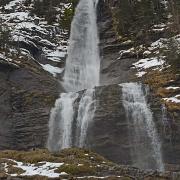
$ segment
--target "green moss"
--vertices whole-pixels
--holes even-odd
[[[74,13],[73,9],[71,8],[68,9],[67,7],[64,12],[64,15],[60,21],[60,24],[61,28],[66,29],[70,29],[71,23]]]
[[[80,166],[73,164],[68,164],[66,165],[67,164],[63,165],[56,170],[57,173],[64,172],[65,172],[71,175],[95,175],[96,173],[96,169],[95,167],[91,167],[88,165],[84,165]]]

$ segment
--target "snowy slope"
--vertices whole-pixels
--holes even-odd
[[[54,76],[63,72],[63,68],[62,65],[66,56],[67,52],[68,38],[68,31],[62,29],[59,25],[60,18],[61,17],[57,16],[57,21],[51,25],[49,25],[45,18],[39,17],[35,14],[32,15],[31,11],[34,7],[34,0],[29,6],[25,5],[26,0],[12,0],[7,4],[3,7],[0,7],[0,18],[2,26],[9,28],[10,32],[10,36],[11,46],[9,45],[13,53],[11,52],[5,54],[2,50],[0,52],[3,57],[7,56],[7,60],[15,54],[19,56],[19,55],[27,57],[34,60],[38,61],[42,68],[50,73]],[[60,3],[59,6],[55,8],[58,12],[62,14],[66,8],[71,8],[71,3]],[[10,59],[15,59],[14,57]]]

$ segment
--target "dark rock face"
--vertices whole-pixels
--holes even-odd
[[[126,56],[120,58],[120,50],[125,50],[130,49],[133,45],[131,42],[123,43],[118,40],[117,34],[113,28],[113,24],[112,15],[109,8],[108,3],[104,3],[104,1],[100,1],[99,3],[98,12],[98,21],[99,31],[100,41],[101,63],[101,85],[108,84],[122,83],[125,82],[137,80],[137,78],[133,75],[135,74],[135,70],[131,69],[132,64],[137,61],[137,59],[134,55],[130,57]]]
[[[100,87],[96,88],[96,93],[95,93],[97,98],[96,103],[97,105],[92,127],[90,127],[88,134],[88,143],[93,150],[103,155],[107,158],[115,162],[123,164],[131,164],[130,150],[129,133],[129,125],[127,121],[126,116],[122,102],[122,91],[120,85],[113,85],[109,86]]]
[[[59,94],[59,90],[64,91],[59,85],[57,80],[52,77],[47,73],[40,68],[35,62],[32,61],[22,67],[14,69],[13,66],[5,67],[0,64],[1,71],[0,74],[0,124],[1,122],[0,131],[0,149],[29,149],[35,147],[43,147],[45,146],[48,133],[48,122],[49,118],[50,110]]]
[[[134,132],[133,129],[134,128],[127,119],[123,103],[122,91],[122,87],[116,84],[112,85],[97,87],[96,88],[95,94],[96,98],[96,109],[94,117],[92,124],[90,124],[87,135],[87,147],[111,160],[112,161],[121,164],[132,165],[133,156],[132,152],[134,148],[133,135],[131,132]],[[151,94],[147,95],[147,99],[153,113],[153,120],[155,123],[157,130],[159,138],[160,136],[162,147],[162,154],[164,163],[167,170],[178,171],[180,170],[179,164],[180,164],[179,158],[180,154],[179,147],[179,137],[178,125],[171,122],[171,126],[167,127],[165,125],[162,118],[163,116],[160,104],[157,99],[154,99]]]
[[[154,120],[158,129],[160,137],[161,137],[162,147],[163,158],[167,169],[173,171],[179,171],[180,169],[180,165],[179,167],[180,161],[180,150],[179,152],[180,146],[180,127],[179,122],[180,118],[178,116],[177,119],[175,119],[173,118],[171,113],[167,111],[168,112],[163,112],[162,110],[162,106],[158,98],[153,96],[150,97],[149,102],[151,105],[151,109],[153,113],[154,117]]]

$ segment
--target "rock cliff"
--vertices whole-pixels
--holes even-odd
[[[171,40],[179,42],[178,30],[172,30],[172,19],[164,12],[165,4],[158,4],[161,8],[157,8],[155,13],[160,10],[163,10],[155,21],[151,21],[154,16],[145,20],[145,15],[138,19],[142,14],[137,9],[150,9],[149,5],[145,5],[140,1],[132,1],[132,4],[121,5],[126,1],[106,0],[99,0],[98,9],[98,22],[100,42],[101,64],[101,71],[100,86],[95,88],[95,94],[97,107],[95,113],[93,122],[88,131],[87,147],[95,151],[116,163],[130,165],[132,164],[132,159],[130,153],[132,146],[130,133],[132,128],[128,122],[122,102],[122,88],[118,85],[125,82],[139,82],[150,85],[150,93],[148,96],[148,103],[151,107],[158,134],[161,137],[163,158],[167,169],[174,171],[180,171],[180,120],[179,93],[180,89],[179,70],[173,66],[169,60],[175,58],[174,56],[169,57],[166,53],[169,47]],[[69,33],[69,26],[72,16],[72,6],[71,1],[61,1],[59,6],[56,3],[52,9],[56,12],[56,18],[52,20],[47,19],[47,15],[39,14],[32,2],[19,1],[13,4],[14,1],[8,1],[0,10],[0,15],[3,27],[7,28],[5,23],[11,28],[5,32],[12,37],[0,48],[0,121],[1,125],[0,130],[0,150],[8,149],[25,150],[35,148],[45,148],[48,135],[48,126],[50,111],[59,95],[64,90],[61,84],[65,62]],[[132,17],[127,15],[127,9],[123,9],[124,7],[131,8]],[[65,29],[60,27],[65,25]],[[62,15],[59,18],[58,13]]]

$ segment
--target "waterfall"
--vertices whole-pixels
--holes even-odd
[[[77,121],[77,133],[76,142],[76,146],[81,147],[83,147],[85,145],[86,135],[88,134],[86,134],[89,124],[92,120],[94,115],[95,108],[93,100],[94,93],[94,89],[90,89],[86,91],[81,99],[80,103],[79,104],[78,114]]]
[[[155,124],[153,120],[153,116],[151,111],[146,101],[146,94],[144,93],[142,85],[137,83],[123,83],[125,84],[121,84],[122,88],[123,96],[123,104],[126,111],[127,118],[131,127],[130,130],[130,136],[132,139],[133,149],[131,153],[132,157],[133,164],[138,167],[144,169],[157,169],[162,171],[165,169],[164,168],[161,151],[161,145],[157,132]]]
[[[98,39],[98,33],[96,19],[96,10],[95,5],[96,7],[97,0],[80,0],[75,12],[75,15],[73,19],[71,27],[70,44],[68,52],[68,56],[66,61],[66,65],[64,79],[64,85],[67,91],[78,91],[84,89],[88,89],[98,85],[99,83],[100,61],[98,43],[99,43]]]
[[[168,115],[168,112],[165,104],[162,104],[161,108],[162,114],[162,122],[164,129],[164,137],[166,137],[166,139],[170,139],[169,140],[172,144],[172,121]]]
[[[70,147],[72,144],[72,139],[71,141],[72,133],[72,124],[74,116],[74,109],[73,107],[74,101],[78,98],[78,94],[76,93],[62,93],[60,98],[56,101],[55,106],[52,110],[51,113],[49,125],[49,134],[48,143],[47,145],[49,150],[52,151],[57,151],[61,149]]]
[[[48,143],[47,144],[49,150],[53,151],[57,151],[64,148],[68,148],[75,145],[82,148],[85,144],[88,127],[93,118],[94,113],[95,109],[94,96],[94,90],[93,88],[99,84],[100,60],[98,44],[99,43],[97,26],[96,19],[96,6],[99,0],[80,0],[80,1],[75,11],[75,14],[71,26],[70,44],[68,50],[68,56],[66,62],[64,78],[63,84],[65,88],[68,93],[61,94],[60,98],[56,101],[55,106],[52,110],[50,118]],[[78,102],[79,94],[75,92],[86,89],[80,100],[78,110],[75,110],[74,105],[77,100]],[[75,132],[76,137],[73,137]]]

